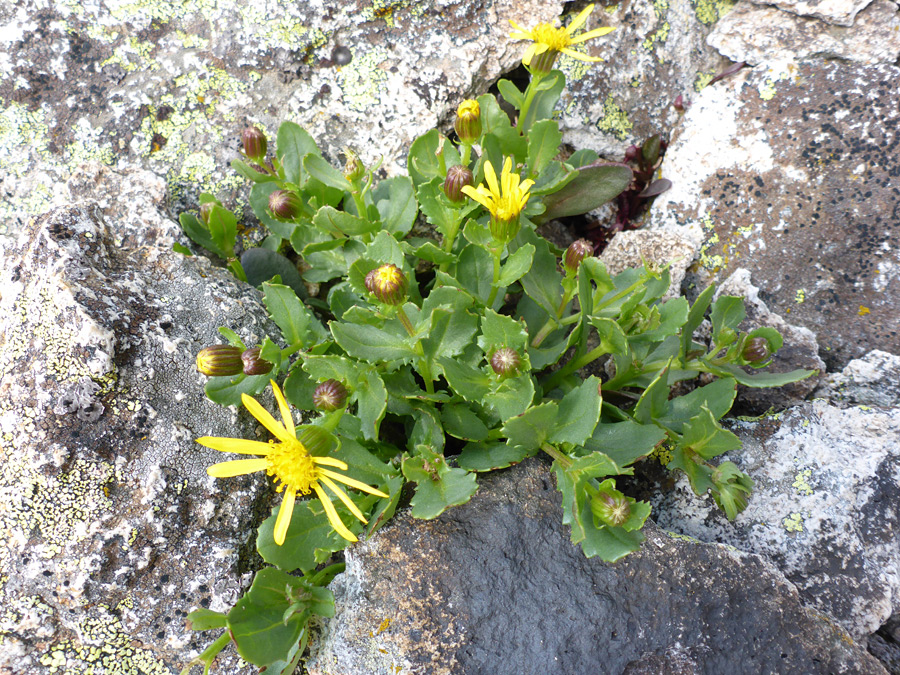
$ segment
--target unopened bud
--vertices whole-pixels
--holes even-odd
[[[401,270],[393,264],[384,264],[366,274],[364,283],[366,287],[380,302],[390,305],[399,305],[405,300],[408,287],[407,279]]]
[[[521,359],[518,353],[513,349],[505,347],[497,350],[491,357],[490,362],[491,366],[495,373],[503,377],[510,377],[518,374],[521,363]]]
[[[464,200],[466,196],[462,191],[463,186],[473,186],[474,177],[472,171],[463,165],[453,165],[447,171],[447,175],[443,185],[443,189],[447,197],[453,202],[460,202]]]
[[[631,514],[631,508],[628,498],[614,487],[615,483],[612,478],[601,482],[599,491],[591,498],[590,507],[594,516],[607,525],[612,526],[619,526],[625,523]]]
[[[559,52],[553,49],[549,49],[539,54],[533,55],[527,67],[532,74],[540,76],[545,76],[552,71]]]
[[[259,129],[255,127],[247,127],[242,131],[241,136],[244,154],[260,164],[266,156],[267,150],[267,140],[265,134]]]
[[[275,190],[270,194],[268,202],[269,208],[276,218],[287,220],[295,219],[302,209],[302,203],[299,196],[292,192],[285,190]]]
[[[320,410],[327,412],[332,412],[344,407],[347,397],[347,391],[342,383],[334,379],[328,379],[317,386],[313,394],[313,402],[315,407]]]
[[[345,149],[345,154],[347,158],[343,172],[344,177],[349,183],[354,183],[362,179],[366,172],[366,168],[355,152],[349,149]]]
[[[196,367],[199,372],[208,376],[230,376],[240,374],[243,368],[240,349],[229,345],[214,345],[200,350],[196,357]]]
[[[642,149],[635,145],[631,145],[626,149],[625,154],[625,161],[637,161],[641,157],[642,153]]]
[[[245,350],[241,355],[243,363],[243,373],[246,375],[261,375],[269,372],[273,369],[273,364],[265,360],[260,357],[260,347],[256,347]]]
[[[764,361],[770,356],[769,341],[761,337],[757,337],[749,340],[744,347],[742,354],[742,358],[749,363],[759,363]]]
[[[209,224],[209,219],[213,206],[215,205],[214,202],[206,202],[201,204],[199,212],[200,216],[200,220],[205,224]]]
[[[593,244],[589,241],[585,239],[579,239],[570,244],[565,253],[563,261],[567,271],[576,272],[579,266],[584,259],[593,255],[594,249]]]
[[[475,100],[470,99],[464,101],[458,106],[456,119],[454,127],[460,140],[463,144],[470,145],[474,143],[480,138],[482,131],[481,113],[479,103]]]

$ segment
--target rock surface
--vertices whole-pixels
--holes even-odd
[[[201,346],[222,342],[216,327],[229,325],[251,343],[272,331],[256,292],[202,258],[187,258],[170,250],[180,228],[158,212],[166,184],[148,173],[116,174],[105,169],[83,172],[83,183],[111,200],[103,205],[91,203],[53,210],[29,227],[4,262],[0,334],[0,455],[0,527],[5,534],[0,548],[2,671],[24,675],[32,673],[176,673],[211,640],[207,634],[192,634],[185,628],[185,614],[198,607],[227,611],[240,594],[253,567],[252,530],[267,513],[270,491],[262,477],[215,481],[204,471],[219,455],[192,442],[199,435],[253,437],[248,415],[210,403],[203,394],[203,378],[194,371],[194,355]],[[225,653],[219,673],[239,672],[243,667],[235,655]]]
[[[900,173],[900,96],[895,85],[900,75],[898,67],[811,62],[771,69],[745,71],[705,89],[689,111],[663,162],[662,173],[673,182],[673,188],[657,198],[650,212],[650,226],[682,225],[705,234],[696,277],[687,280],[704,287],[709,281],[726,279],[737,267],[751,269],[761,297],[773,312],[816,333],[824,361],[833,370],[875,348],[900,353],[900,332],[896,319],[900,311],[900,230],[896,227],[900,206],[896,178]]]
[[[327,626],[309,665],[311,674],[426,672],[437,675],[455,673],[545,673],[549,663],[558,672],[658,673],[660,664],[671,659],[681,673],[885,673],[881,666],[826,616],[803,608],[793,587],[762,558],[665,534],[649,524],[648,540],[640,550],[613,565],[587,559],[568,540],[551,474],[539,460],[527,460],[521,465],[482,479],[480,490],[468,504],[452,509],[433,521],[415,521],[404,513],[368,541],[347,552],[347,571],[335,581],[337,616]]]
[[[772,61],[793,59],[800,60],[812,57],[845,59],[866,64],[894,64],[900,57],[900,12],[896,3],[890,0],[876,0],[856,16],[852,26],[837,26],[820,19],[801,16],[769,6],[743,1],[738,3],[733,10],[719,21],[707,39],[708,43],[723,55],[736,62],[744,61],[754,65]]]
[[[708,542],[724,543],[769,558],[797,587],[803,600],[834,617],[857,640],[875,631],[900,609],[900,528],[897,505],[900,495],[900,409],[838,408],[819,400],[758,421],[734,421],[730,428],[744,440],[744,449],[727,456],[756,482],[747,509],[730,523],[709,498],[696,498],[685,479],[680,479],[674,492],[655,499],[654,514],[661,527]]]
[[[900,407],[900,357],[880,350],[874,350],[859,359],[854,359],[840,372],[829,375],[816,392],[817,396],[823,397],[838,405],[861,405],[894,408]]]

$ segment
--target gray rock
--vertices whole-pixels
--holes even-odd
[[[773,4],[782,9],[800,16],[809,16],[816,17],[833,24],[848,26],[853,24],[854,18],[858,13],[870,4],[873,0],[780,0],[772,3],[759,3],[763,4]]]
[[[549,665],[560,673],[777,673],[884,673],[884,669],[828,617],[803,608],[793,587],[762,558],[717,545],[706,545],[662,532],[650,523],[647,528],[648,539],[639,551],[612,565],[587,559],[569,541],[551,474],[539,460],[530,459],[515,468],[484,477],[473,500],[431,521],[416,521],[404,512],[371,539],[347,551],[347,572],[335,579],[337,614],[313,646],[310,674],[426,672],[435,674],[546,673]],[[671,658],[672,669],[657,668]]]
[[[900,171],[900,98],[896,86],[900,72],[895,66],[865,66],[826,62],[783,65],[745,71],[705,89],[689,111],[663,162],[662,172],[673,181],[673,188],[657,198],[650,212],[650,226],[679,225],[704,234],[697,274],[687,280],[703,287],[711,280],[725,280],[738,266],[752,270],[762,298],[771,309],[792,323],[816,331],[823,360],[834,370],[875,348],[900,353],[900,333],[896,319],[900,311],[900,230],[895,225],[900,202],[894,179]]]
[[[840,409],[818,400],[757,421],[734,421],[731,428],[745,442],[742,451],[727,456],[754,480],[755,486],[746,510],[730,523],[709,498],[696,498],[685,478],[679,480],[673,493],[655,498],[654,512],[661,527],[705,541],[725,543],[769,558],[797,587],[803,600],[832,616],[857,640],[875,632],[900,606],[900,522],[896,505],[900,496],[900,409],[882,410],[859,408]]]
[[[841,406],[852,405],[864,405],[896,408],[900,406],[900,356],[879,350],[873,350],[861,358],[850,361],[842,371],[828,376],[817,391],[816,395],[827,399],[834,404]]]
[[[227,612],[242,591],[253,563],[254,528],[268,512],[270,490],[262,476],[216,482],[204,470],[223,456],[193,443],[199,435],[254,437],[249,415],[213,404],[203,394],[204,379],[194,370],[194,355],[201,347],[222,341],[216,329],[225,324],[253,343],[271,330],[257,292],[201,258],[187,258],[170,250],[180,228],[159,212],[165,182],[147,173],[114,174],[105,168],[82,176],[102,193],[108,215],[95,203],[55,209],[28,227],[4,262],[0,333],[0,427],[4,459],[0,473],[0,526],[5,534],[0,549],[0,598],[5,610],[0,622],[3,644],[0,671],[21,674],[57,672],[177,672],[213,638],[186,630],[185,615],[199,606]],[[235,673],[243,668],[231,650],[222,655],[220,673]]]
[[[868,64],[894,64],[900,57],[900,13],[896,4],[890,0],[876,0],[857,15],[852,26],[837,26],[820,19],[801,16],[769,6],[743,1],[738,3],[733,10],[719,21],[707,39],[707,43],[734,62],[744,61],[754,65],[771,61],[812,58],[838,58]]]
[[[744,298],[747,317],[738,328],[748,332],[763,325],[774,328],[783,336],[784,344],[773,358],[771,364],[761,369],[745,369],[752,373],[789,372],[796,369],[816,370],[819,374],[781,387],[760,389],[739,385],[734,414],[762,414],[769,410],[779,411],[803,401],[813,393],[825,370],[825,364],[819,356],[819,346],[814,333],[808,329],[789,324],[779,315],[771,312],[759,296],[759,289],[752,284],[750,270],[738,269],[718,287],[717,296],[728,295]]]

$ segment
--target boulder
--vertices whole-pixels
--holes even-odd
[[[841,407],[853,405],[892,408],[900,408],[900,356],[879,350],[874,350],[858,359],[854,359],[840,372],[828,375],[816,391],[816,395],[824,398]]]
[[[762,557],[669,534],[648,523],[642,549],[613,564],[585,558],[561,523],[560,498],[548,467],[538,458],[483,478],[478,492],[469,503],[449,510],[433,521],[415,521],[406,511],[370,539],[347,551],[347,571],[334,581],[337,612],[313,647],[310,674],[426,672],[435,674],[546,673],[549,664],[558,672],[660,673],[884,673],[882,666],[826,615],[804,608],[793,586]]]

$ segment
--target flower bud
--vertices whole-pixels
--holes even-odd
[[[594,516],[607,525],[612,526],[620,526],[626,522],[631,514],[631,508],[628,498],[614,487],[616,482],[612,479],[607,479],[600,484],[598,492],[591,497],[590,507]]]
[[[275,217],[284,220],[291,220],[301,213],[302,203],[299,196],[292,192],[285,190],[275,190],[270,194],[268,202],[269,208]]]
[[[261,375],[269,372],[273,369],[273,364],[265,360],[260,357],[260,347],[256,347],[245,350],[241,355],[243,363],[243,373],[246,375]]]
[[[642,153],[642,149],[635,145],[631,145],[626,149],[625,154],[625,161],[636,161],[640,158]]]
[[[572,243],[567,249],[565,253],[563,262],[567,271],[575,273],[579,266],[584,259],[593,255],[594,248],[592,243],[585,239],[579,239]]]
[[[364,283],[366,287],[380,302],[390,305],[399,305],[405,300],[409,283],[402,271],[396,266],[392,264],[384,264],[366,274]]]
[[[553,49],[549,49],[539,54],[533,55],[531,61],[527,68],[533,75],[541,76],[545,76],[552,71],[559,52]]]
[[[241,349],[228,345],[214,345],[200,350],[196,357],[196,367],[199,372],[208,376],[227,376],[236,375],[242,372]]]
[[[255,127],[247,127],[241,133],[241,137],[244,153],[249,158],[259,163],[263,161],[267,152],[267,140],[265,134],[259,129]]]
[[[210,216],[212,209],[215,204],[214,202],[206,202],[200,205],[199,216],[200,214],[200,219],[203,223],[208,225]]]
[[[742,358],[749,363],[754,364],[764,362],[770,355],[769,343],[764,337],[757,337],[749,340],[744,347],[742,353]]]
[[[470,99],[464,101],[458,106],[457,115],[454,126],[461,143],[468,145],[475,143],[480,138],[482,131],[480,104],[475,100]]]
[[[460,202],[464,200],[466,196],[462,193],[463,186],[472,186],[474,178],[472,171],[463,165],[453,165],[447,171],[447,175],[443,185],[444,194],[453,202]]]
[[[332,412],[344,407],[347,397],[347,391],[342,383],[334,379],[328,379],[317,386],[314,391],[313,396],[313,402],[315,407],[320,410],[327,412]]]
[[[521,359],[518,353],[513,349],[504,347],[494,352],[490,359],[490,364],[495,373],[502,377],[510,377],[518,374],[521,363]]]
[[[366,168],[355,152],[349,149],[345,149],[345,154],[347,158],[343,172],[344,178],[351,183],[356,183],[364,177],[366,172]]]

